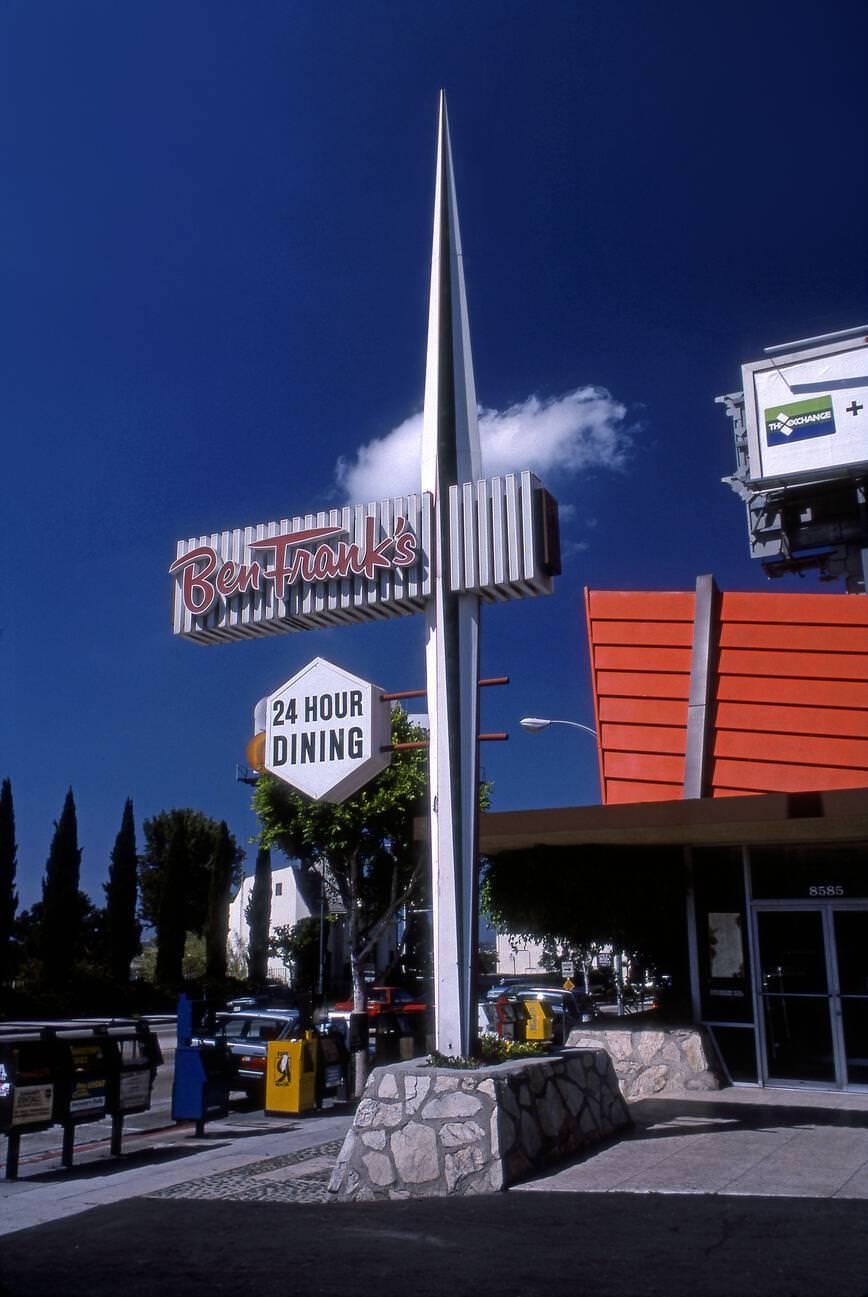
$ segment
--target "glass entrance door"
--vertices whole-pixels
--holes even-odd
[[[838,910],[832,913],[839,994],[845,1085],[868,1085],[868,910]]]
[[[797,1083],[829,1086],[868,1085],[868,909],[837,908],[830,904],[811,907],[755,906],[759,988],[764,1044],[764,1079],[769,1083]]]

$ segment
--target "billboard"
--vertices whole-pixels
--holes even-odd
[[[868,466],[868,335],[810,345],[794,344],[792,349],[743,366],[744,393],[749,475],[750,482],[821,481],[850,475],[855,467]]]

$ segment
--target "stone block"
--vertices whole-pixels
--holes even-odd
[[[534,1171],[574,1153],[616,1127],[630,1122],[609,1057],[601,1052],[583,1051],[577,1054],[515,1062],[448,1077],[433,1069],[420,1075],[420,1063],[399,1064],[392,1070],[394,1085],[384,1084],[387,1073],[380,1069],[373,1074],[357,1111],[356,1124],[346,1139],[328,1189],[341,1200],[363,1200],[491,1193]],[[608,1116],[604,1122],[600,1115],[601,1101]]]
[[[443,1147],[455,1148],[460,1146],[479,1142],[485,1138],[485,1131],[476,1121],[468,1120],[461,1122],[445,1122],[441,1127],[439,1133],[440,1142]]]
[[[405,1098],[404,1102],[405,1110],[409,1115],[415,1113],[428,1094],[431,1084],[431,1077],[421,1076],[409,1073],[404,1080]]]
[[[692,1034],[683,1042],[683,1055],[690,1070],[695,1073],[705,1072],[708,1068],[708,1062],[702,1039],[698,1034]]]
[[[380,1081],[377,1093],[379,1098],[384,1099],[388,1099],[397,1098],[399,1093],[395,1074],[387,1070]]]
[[[394,1128],[400,1125],[404,1119],[401,1104],[395,1103],[378,1103],[371,1119],[371,1126],[375,1128]]]
[[[368,1177],[373,1185],[383,1187],[392,1185],[395,1180],[395,1172],[390,1159],[385,1153],[372,1151],[363,1155],[362,1160],[366,1168]]]
[[[633,1053],[637,1053],[643,1063],[650,1063],[662,1049],[665,1040],[664,1033],[657,1031],[644,1031],[635,1033],[637,1038]]]
[[[662,1064],[645,1068],[635,1079],[632,1086],[632,1093],[630,1097],[642,1098],[657,1094],[665,1089],[669,1080],[669,1070]]]
[[[437,1179],[439,1170],[437,1139],[433,1129],[418,1122],[412,1122],[394,1131],[391,1137],[391,1152],[399,1178],[407,1185],[417,1185]]]
[[[430,1099],[423,1107],[420,1114],[425,1120],[471,1117],[477,1114],[482,1106],[482,1101],[474,1094],[457,1091],[453,1093]]]
[[[477,1147],[468,1147],[457,1150],[453,1153],[447,1153],[444,1160],[444,1173],[447,1193],[454,1193],[457,1188],[460,1192],[463,1181],[479,1172],[484,1166],[486,1160],[482,1150]]]

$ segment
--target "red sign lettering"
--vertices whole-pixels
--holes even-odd
[[[411,567],[417,558],[418,540],[404,517],[397,517],[393,533],[377,542],[375,518],[369,516],[365,521],[363,542],[329,544],[326,540],[346,532],[341,526],[316,527],[253,541],[247,547],[254,551],[271,551],[273,565],[269,569],[256,561],[246,564],[221,559],[216,551],[206,546],[197,547],[173,562],[168,572],[181,577],[181,593],[185,609],[194,616],[203,616],[210,610],[217,598],[228,599],[237,594],[260,590],[266,581],[272,582],[277,596],[284,599],[288,588],[300,582],[305,584],[357,576],[373,579],[377,571]],[[315,549],[294,547],[309,545],[319,541]]]

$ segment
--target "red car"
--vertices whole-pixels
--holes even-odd
[[[412,994],[403,988],[397,987],[371,987],[367,993],[367,1011],[370,1018],[386,1013],[407,1014],[425,1014],[429,1008],[427,1004],[414,998]],[[335,1004],[335,1010],[339,1012],[352,1012],[353,1008],[352,998]]]

